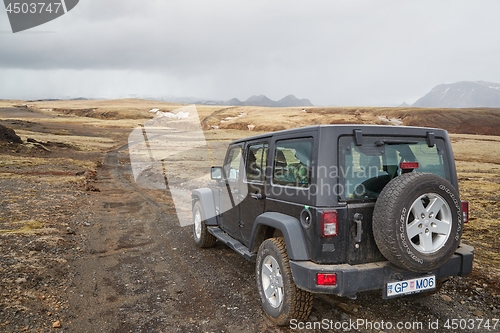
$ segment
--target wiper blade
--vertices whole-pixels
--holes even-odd
[[[375,142],[375,145],[378,146],[390,145],[407,144],[418,144],[418,141],[413,141],[392,139],[390,140],[383,140],[385,141],[380,140]]]

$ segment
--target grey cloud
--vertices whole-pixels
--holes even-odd
[[[87,89],[89,81],[99,77],[103,84],[94,84],[98,91],[143,91],[150,77],[159,81],[157,86],[180,94],[216,98],[246,97],[262,93],[278,99],[290,93],[310,99],[317,104],[373,104],[396,103],[423,95],[436,84],[469,79],[500,82],[500,70],[496,64],[500,51],[500,46],[494,42],[500,23],[495,17],[500,7],[499,2],[413,1],[409,2],[393,1],[263,1],[152,1],[140,2],[127,0],[82,1],[68,14],[42,27],[56,33],[44,34],[0,35],[0,70],[22,70],[35,76],[37,71],[78,72],[82,87]],[[121,70],[121,80],[112,83],[100,77]]]

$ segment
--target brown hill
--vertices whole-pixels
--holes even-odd
[[[208,130],[214,128],[223,129],[252,130],[257,132],[278,130],[318,124],[373,124],[435,127],[446,129],[451,133],[466,134],[500,135],[500,108],[465,108],[457,109],[435,108],[395,107],[266,107],[255,106],[197,105],[197,111],[204,128]],[[30,105],[33,109],[48,110],[42,112],[53,114],[84,116],[109,121],[120,119],[149,119],[155,117],[154,113],[147,112],[153,108],[158,108],[162,111],[172,111],[183,106],[179,104],[133,99],[122,100],[100,100],[36,102]]]
[[[403,108],[347,107],[323,108],[317,107],[304,109],[300,108],[249,108],[238,107],[230,108],[211,116],[208,120],[206,128],[215,127],[221,128],[246,130],[250,126],[256,131],[272,131],[317,124],[387,124],[411,126],[435,127],[445,129],[451,133],[493,135],[500,135],[500,109],[477,108],[471,109],[435,109]]]

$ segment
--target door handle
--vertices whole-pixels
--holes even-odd
[[[252,198],[257,200],[261,200],[265,198],[265,195],[264,195],[260,193],[252,193],[251,196]]]
[[[356,213],[354,216],[354,221],[356,224],[357,234],[356,232],[355,242],[357,243],[361,243],[361,239],[363,231],[362,228],[362,221],[363,217],[362,214]]]

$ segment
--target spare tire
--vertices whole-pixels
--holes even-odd
[[[453,254],[459,245],[463,227],[463,214],[458,192],[447,180],[434,174],[412,172],[397,177],[390,181],[381,192],[375,205],[373,217],[373,232],[376,243],[380,251],[389,261],[398,266],[411,271],[423,273],[431,271],[443,265]]]

